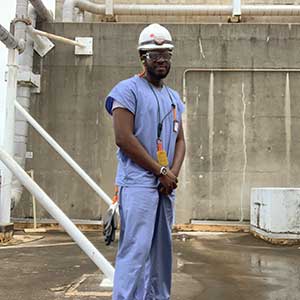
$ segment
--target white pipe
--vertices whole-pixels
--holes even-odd
[[[63,10],[63,22],[72,22],[73,20],[73,14],[75,7],[80,8],[81,10],[90,12],[96,14],[105,14],[105,5],[101,5],[93,3],[89,1],[70,0],[66,0],[64,1]]]
[[[233,7],[232,12],[232,16],[240,16],[241,14],[241,0],[231,0],[233,1],[232,4]]]
[[[18,20],[18,21],[15,24],[15,31],[14,35],[17,40],[26,40],[26,36],[25,32],[26,26],[25,22],[19,21],[21,19],[27,18],[28,14],[28,0],[17,0],[16,5],[16,20]]]
[[[133,4],[113,4],[113,11],[115,15],[195,15],[210,15],[208,14],[217,15],[230,15],[232,11],[232,5],[160,5],[151,5],[145,4],[141,5]],[[86,0],[65,0],[63,8],[63,22],[72,22],[73,18],[73,12],[75,7],[88,12],[96,14],[105,15],[106,8],[105,4],[96,4]]]
[[[6,174],[7,173],[4,169],[4,176],[8,176],[4,179],[4,183],[1,184],[1,190],[4,189],[4,194],[1,193],[1,202],[0,207],[2,211],[1,214],[0,219],[4,219],[8,222],[10,222],[10,215],[11,207],[13,207],[16,200],[20,199],[20,184],[12,177],[10,173]],[[17,118],[15,118],[14,102],[16,98],[20,93],[20,87],[15,84],[17,79],[15,78],[13,79],[9,79],[14,81],[11,87],[10,95],[10,99],[7,104],[13,106],[7,113],[5,124],[4,128],[6,128],[4,135],[9,138],[4,142],[5,147],[9,147],[8,153],[14,156],[14,139],[15,129],[17,126],[10,124],[11,120],[15,123]],[[19,20],[27,18],[28,14],[28,0],[17,0],[16,5],[16,16],[15,31],[14,35],[16,40],[21,41],[26,41],[26,33],[25,35],[26,26],[24,22]],[[28,49],[26,44],[24,50],[25,51],[20,51],[21,54],[17,56],[17,64],[21,70],[24,63],[24,57],[27,57]],[[15,52],[11,52],[15,60]]]
[[[300,72],[300,69],[295,68],[295,69],[282,68],[274,69],[267,68],[265,69],[253,68],[255,69],[248,69],[238,68],[230,69],[222,68],[224,69],[218,68],[189,68],[184,70],[183,75],[182,88],[183,86],[183,95],[182,99],[185,104],[187,99],[186,86],[186,74],[189,72]]]
[[[47,37],[51,39],[56,40],[63,43],[72,45],[82,47],[80,48],[84,48],[86,46],[82,44],[73,40],[63,37],[46,32],[42,31],[32,28],[30,29],[33,34],[35,34]]]
[[[105,0],[105,14],[111,16],[115,15],[114,14],[113,9],[113,0]]]
[[[227,16],[232,14],[233,10],[233,5],[202,5],[197,4],[193,5],[177,5],[161,4],[157,5],[143,4],[113,4],[113,11],[115,15],[155,15],[178,16]],[[241,14],[251,16],[300,16],[300,5],[240,5]],[[65,0],[63,8],[63,22],[72,22],[74,9],[75,7],[88,12],[96,14],[105,15],[106,9],[105,4],[96,4],[86,0]],[[237,5],[239,0],[232,0],[237,2],[233,4]]]
[[[17,49],[9,49],[8,56],[8,69],[7,92],[5,102],[1,107],[0,116],[1,120],[0,121],[4,123],[0,125],[1,130],[0,135],[0,147],[4,148],[10,155],[13,155],[14,136],[15,118],[15,113],[14,102],[16,97],[17,81],[17,76],[18,66],[16,61],[17,59]],[[5,224],[10,223],[11,199],[11,190],[12,174],[4,165],[0,163],[1,182],[0,183],[0,223]]]
[[[105,275],[109,280],[113,281],[114,272],[114,268],[106,259],[85,236],[81,232],[74,224],[54,202],[30,177],[12,158],[7,152],[0,148],[0,159],[14,174],[19,180],[27,189],[30,193],[34,195],[39,202],[46,210],[50,215],[54,217],[78,245],[90,258],[99,268]]]
[[[16,112],[15,117],[15,126],[14,149],[14,157],[23,169],[25,166],[25,159],[27,147],[28,124],[27,123],[23,116]],[[19,55],[18,63],[20,72],[27,72],[31,73],[33,64],[33,42],[31,38],[26,33],[26,24],[22,22],[17,22],[15,27],[20,26],[19,31],[19,35],[26,40],[25,48],[22,54]],[[25,18],[29,17],[34,27],[35,26],[36,20],[36,14],[34,8],[25,1],[26,3],[22,0],[17,0],[17,7],[16,16],[19,18]],[[23,107],[28,110],[30,106],[31,87],[26,83],[22,82],[18,82],[17,89],[17,101],[22,104]],[[22,196],[23,188],[19,181],[13,176],[12,184],[11,203],[11,208],[14,209],[19,202]]]
[[[232,10],[232,5],[223,5],[216,6],[218,5],[154,5],[156,4],[148,5],[138,5],[130,4],[132,5],[119,4],[115,4],[114,7],[114,11],[116,15],[145,15],[178,16],[190,16],[205,15],[203,16],[210,15],[226,15],[231,14]]]
[[[24,44],[24,40],[23,42],[19,42],[19,41],[15,39],[15,37],[0,24],[0,41],[3,42],[6,47],[10,49],[16,49],[23,51],[25,46]]]
[[[242,15],[251,16],[300,16],[300,5],[242,5],[241,7]]]
[[[65,160],[89,185],[108,205],[112,205],[112,201],[110,198],[93,180],[64,150],[47,132],[43,129],[17,101],[15,101],[15,105],[18,111],[22,112],[21,113],[27,120],[43,137]]]
[[[37,45],[40,49],[43,49],[44,48],[44,44],[41,37],[34,32],[34,28],[30,25],[28,25],[27,28],[28,33],[31,38]]]
[[[43,0],[30,0],[30,1],[32,5],[35,9],[37,13],[41,18],[43,20],[49,22],[53,22],[53,17],[49,10],[45,7],[42,1]]]

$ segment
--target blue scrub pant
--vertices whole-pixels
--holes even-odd
[[[173,220],[173,197],[166,196],[159,194],[157,190],[153,188],[131,187],[121,187],[119,193],[119,203],[121,223],[121,227],[118,254],[116,259],[113,294],[113,300],[169,300],[170,296],[172,267],[172,241],[171,232]]]

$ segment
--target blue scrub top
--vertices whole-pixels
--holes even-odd
[[[166,150],[168,156],[169,166],[171,169],[173,161],[176,141],[178,133],[173,131],[173,123],[174,119],[173,115],[171,98],[176,107],[177,119],[181,123],[182,114],[184,110],[184,106],[177,92],[164,85],[161,89],[152,85],[144,78],[136,75],[120,82],[113,88],[107,97],[105,106],[109,114],[112,114],[113,101],[115,100],[135,115],[134,134],[150,155],[157,161],[157,147],[156,143],[157,137],[157,127],[160,121],[166,116],[163,122],[163,126],[161,134],[161,138],[164,150]],[[116,185],[121,186],[154,187],[158,186],[158,180],[154,174],[146,170],[135,163],[119,148],[117,153],[118,165],[116,179]],[[158,116],[158,104],[154,92],[159,102],[160,110],[160,116]]]

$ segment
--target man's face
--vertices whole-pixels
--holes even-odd
[[[147,71],[151,76],[157,79],[164,79],[168,74],[170,70],[171,62],[170,63],[171,55],[171,51],[167,49],[157,49],[155,50],[147,51],[146,55],[145,56],[145,62],[144,64]]]

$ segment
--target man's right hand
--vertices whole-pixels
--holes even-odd
[[[160,184],[161,184],[163,188],[159,191],[162,192],[164,194],[171,194],[173,190],[177,188],[178,179],[177,178],[173,173],[172,171],[168,169],[168,171],[166,175],[163,175],[159,177]]]

